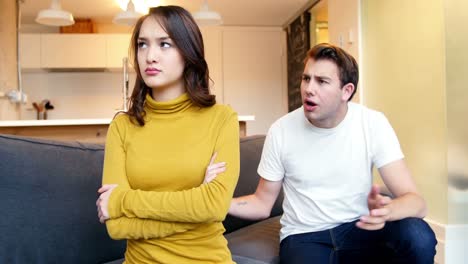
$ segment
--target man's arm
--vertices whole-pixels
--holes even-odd
[[[418,191],[404,160],[401,159],[390,163],[380,168],[379,172],[385,184],[395,198],[393,199],[380,195],[378,187],[373,186],[368,197],[369,215],[363,216],[357,224],[358,227],[369,230],[375,230],[383,228],[386,221],[394,221],[409,217],[416,217],[421,218],[425,217],[427,210],[426,203]]]
[[[413,180],[410,172],[404,160],[398,160],[380,168],[379,172],[385,184],[390,191],[396,198],[392,201],[391,212],[389,221],[394,221],[409,217],[416,217],[421,218],[425,217],[427,213],[427,209],[425,201],[417,189],[416,185]]]
[[[254,194],[238,197],[233,199],[230,206],[229,210],[229,214],[240,218],[252,220],[257,220],[264,219],[270,216],[272,208],[278,196],[282,186],[282,181],[270,181],[263,179],[265,178],[260,177],[259,183],[256,190]]]

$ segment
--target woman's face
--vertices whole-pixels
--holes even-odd
[[[165,99],[172,99],[185,92],[184,79],[183,81],[184,62],[183,58],[175,44],[169,36],[154,17],[149,16],[143,21],[139,34],[137,42],[137,58],[141,76],[146,85],[153,89],[153,97],[160,95],[166,94]],[[168,96],[173,98],[167,98]]]

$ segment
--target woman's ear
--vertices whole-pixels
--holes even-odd
[[[354,84],[350,83],[348,83],[342,87],[342,100],[345,101],[349,101],[349,99],[355,90],[355,88]]]

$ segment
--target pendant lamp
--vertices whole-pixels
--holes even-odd
[[[140,18],[141,14],[135,11],[135,7],[133,1],[129,0],[127,6],[126,10],[117,14],[113,19],[113,23],[118,24],[133,26],[137,21]]]
[[[204,1],[199,11],[194,13],[193,16],[195,20],[199,26],[214,26],[221,25],[223,22],[220,14],[214,11],[210,10],[208,5],[207,0],[204,0]]]
[[[41,10],[38,14],[35,21],[40,24],[51,26],[66,26],[73,25],[75,22],[73,17],[71,13],[67,11],[62,10],[61,7],[60,0],[53,0],[49,9]]]

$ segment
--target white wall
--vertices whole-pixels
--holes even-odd
[[[464,0],[445,0],[445,4],[446,56],[446,66],[447,76],[446,80],[447,90],[447,111],[448,133],[448,166],[449,188],[448,196],[449,200],[449,206],[448,223],[453,224],[460,224],[467,225],[468,230],[468,125],[465,121],[468,114],[468,86],[468,53],[466,49],[468,45],[468,36],[466,26],[467,19],[466,12],[468,9],[468,1]]]
[[[251,28],[249,29],[233,27],[223,30],[223,72],[224,94],[224,103],[230,105],[237,111],[239,115],[254,115],[256,120],[247,123],[247,135],[260,134],[266,134],[272,123],[282,116],[287,113],[286,82],[286,49],[285,42],[286,38],[285,33],[282,29],[276,28],[267,29],[263,28]]]
[[[51,72],[40,71],[42,72],[29,72],[23,73],[23,87],[29,101],[27,105],[22,107],[21,115],[23,119],[36,119],[36,114],[32,107],[32,102],[40,102],[45,99],[50,100],[55,109],[48,112],[48,119],[55,119],[106,118],[112,118],[116,110],[122,108],[122,74],[119,72]],[[135,73],[130,73],[130,95],[134,85],[135,77]]]
[[[15,22],[16,20],[16,1],[8,1],[2,0],[0,3],[0,93],[4,94],[12,90],[18,89],[16,54],[17,49],[16,26]],[[2,96],[0,99],[0,119],[15,119],[19,118],[19,110],[18,105],[9,101],[6,97]]]
[[[360,65],[362,64],[360,56],[361,55],[360,44],[361,35],[360,14],[360,0],[328,0],[328,24],[329,42],[342,48],[352,55]],[[360,67],[361,74],[356,94],[353,98],[353,102],[362,102],[364,93],[362,89],[364,86],[364,82],[362,76],[362,67]]]
[[[201,30],[203,37],[204,41],[205,53],[205,58],[208,64],[210,77],[211,78],[210,85],[211,92],[216,95],[216,101],[221,104],[224,103],[223,81],[222,50],[222,27],[213,27],[209,26],[207,27],[202,27]]]
[[[359,61],[359,36],[360,32],[359,17],[360,0],[328,0],[328,22],[329,38],[331,43],[339,46],[354,56],[357,61]]]
[[[365,103],[386,113],[398,135],[409,167],[420,190],[427,201],[429,212],[427,217],[435,231],[438,239],[436,262],[451,264],[466,263],[467,256],[468,218],[467,210],[468,194],[467,139],[468,127],[466,123],[468,93],[466,87],[468,80],[468,53],[466,49],[468,42],[466,31],[466,18],[467,0],[435,0],[431,1],[419,0],[408,1],[404,0],[364,0],[363,5],[364,51],[363,56],[366,85],[365,90]]]

